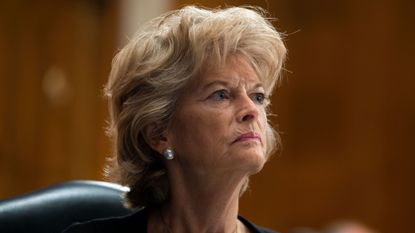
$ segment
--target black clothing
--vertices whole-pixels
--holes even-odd
[[[83,223],[75,223],[68,228],[62,233],[127,233],[138,232],[147,233],[148,210],[144,208],[136,212],[122,217],[118,217],[99,219],[93,220]],[[251,233],[276,233],[276,232],[263,228],[257,226],[245,219],[239,216],[238,219],[249,229]]]

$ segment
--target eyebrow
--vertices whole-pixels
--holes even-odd
[[[224,86],[228,88],[231,86],[229,82],[220,80],[215,80],[213,81],[203,85],[201,88],[202,91],[204,91],[208,89],[212,86],[216,85],[220,85]],[[262,83],[258,82],[253,86],[252,90],[253,89],[261,88],[265,89]]]
[[[227,87],[231,86],[230,85],[229,82],[224,81],[220,80],[214,80],[216,81],[209,82],[205,84],[201,87],[201,90],[204,91],[210,88],[211,86],[220,85]]]

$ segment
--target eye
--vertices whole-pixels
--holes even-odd
[[[230,99],[230,95],[228,91],[223,89],[221,90],[216,91],[207,98],[217,101],[223,101],[229,99]]]
[[[254,102],[262,105],[262,103],[263,105],[266,99],[266,97],[264,93],[254,93],[252,97],[251,97]]]

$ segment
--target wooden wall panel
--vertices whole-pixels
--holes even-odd
[[[117,41],[117,6],[115,1],[98,1],[70,0],[48,1],[1,1],[0,6],[0,106],[0,199],[26,192],[58,182],[75,179],[100,179],[105,156],[109,153],[109,146],[104,134],[106,114],[106,103],[102,95],[102,88],[106,80]]]

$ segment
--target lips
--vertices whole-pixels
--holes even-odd
[[[262,142],[261,137],[258,133],[254,132],[247,132],[249,133],[242,134],[236,138],[236,141],[235,139],[234,143],[238,142],[251,141],[257,141]]]

